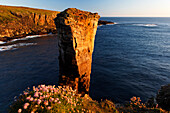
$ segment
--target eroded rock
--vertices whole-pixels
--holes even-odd
[[[3,6],[2,6],[0,6],[1,11],[2,13],[2,17],[0,17],[0,41],[8,41],[15,38],[21,38],[26,36],[27,35],[32,35],[37,34],[35,35],[42,34],[46,34],[51,32],[54,34],[57,32],[56,27],[54,23],[54,20],[59,12],[55,11],[44,10],[40,9],[36,9],[24,7]]]
[[[82,11],[75,8],[69,8],[57,15],[57,18],[55,19],[56,27],[58,31],[59,43],[59,50],[60,54],[59,59],[60,65],[59,63],[60,69],[60,75],[59,84],[62,85],[68,85],[72,87],[78,91],[79,93],[84,94],[89,92],[90,81],[91,67],[92,59],[92,55],[94,47],[94,43],[96,31],[97,31],[98,21],[100,17],[97,13],[93,13],[85,11]]]
[[[170,84],[165,86],[164,87],[163,85],[159,91],[157,96],[156,99],[157,102],[160,107],[168,111],[170,111]]]

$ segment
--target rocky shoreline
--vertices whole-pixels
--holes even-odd
[[[0,40],[3,44],[3,42],[7,42],[14,39],[22,38],[28,36],[36,35],[49,34],[49,33],[56,34],[57,32],[57,30],[54,23],[54,18],[56,18],[58,13],[59,13],[58,11],[54,11],[38,9],[29,8],[25,7],[21,7],[5,6],[0,5]],[[99,20],[98,23],[99,27],[101,25],[114,24],[114,22]]]
[[[69,9],[64,12],[59,14],[59,18],[56,21],[56,26],[54,20],[59,12],[46,10],[36,9],[22,7],[0,6],[0,42],[7,42],[14,39],[17,39],[32,35],[39,35],[51,33],[54,34],[59,33],[60,58],[59,56],[60,64],[60,85],[70,85],[73,89],[77,89],[78,93],[84,94],[88,94],[90,83],[91,64],[92,60],[92,56],[94,45],[94,41],[97,28],[97,25],[101,25],[114,24],[114,22],[99,20],[98,22],[99,16],[96,12],[93,14],[89,12],[81,11],[77,9]],[[154,112],[160,107],[170,112],[170,85],[162,86],[159,92],[155,98],[150,99],[148,107],[140,103],[140,98],[133,97],[131,100],[132,103],[128,107],[124,106],[117,109],[120,111],[125,112],[133,112],[137,111],[137,112],[145,110],[148,112]],[[74,18],[76,20],[72,20],[70,16]],[[114,104],[112,108],[116,109]],[[74,31],[71,30],[74,29]],[[111,103],[113,102],[108,102]]]
[[[99,26],[104,25],[111,25],[116,23],[109,21],[99,20],[98,23]]]
[[[2,6],[0,6],[0,41],[6,42],[12,40],[12,39],[16,39],[32,35],[39,35],[51,33],[55,34],[57,31],[53,20],[59,12],[55,11],[44,10],[40,9],[36,9],[24,7],[3,6]]]

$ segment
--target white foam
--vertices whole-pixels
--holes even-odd
[[[0,45],[3,44],[5,44],[7,42],[1,41],[0,40]]]
[[[112,25],[119,24],[115,22],[113,23],[115,24],[110,24],[102,25],[98,25],[97,29],[98,28],[102,27],[100,26]]]
[[[159,25],[156,24],[133,24],[131,25],[139,26],[150,27],[154,27]]]
[[[35,35],[31,36],[27,36],[23,38],[15,39],[14,39],[9,42],[13,42],[21,40],[27,40],[33,38],[44,36],[45,35]]]
[[[0,41],[0,45],[7,43],[14,42],[21,40],[26,40],[38,37],[52,35],[50,34],[46,34],[44,35],[37,35],[27,36],[22,38],[14,39],[8,42]]]
[[[2,52],[3,51],[14,50],[20,47],[25,46],[36,45],[38,43],[17,43],[19,44],[8,45],[4,46],[0,46],[0,51]]]

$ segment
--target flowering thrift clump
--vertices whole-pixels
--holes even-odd
[[[76,94],[76,90],[74,90],[71,88],[67,86],[62,87],[60,86],[57,87],[49,85],[48,86],[42,85],[37,86],[39,87],[33,87],[33,91],[29,91],[29,90],[24,91],[23,95],[20,96],[17,101],[13,103],[10,108],[9,113],[57,113],[80,113],[97,112],[103,112],[107,110],[103,109],[105,108],[101,109],[99,103],[95,101],[94,101],[89,97],[82,97],[78,94]]]
[[[139,112],[137,113],[169,113],[167,111],[163,110],[160,108],[159,109],[157,104],[156,107],[152,107],[152,108],[146,106],[146,104],[141,103],[141,101],[140,97],[132,97],[130,100],[129,104],[128,102],[127,105],[124,107],[122,107],[118,108],[120,112],[127,112],[131,113],[131,112],[135,113]]]
[[[81,95],[76,93],[76,91],[71,88],[67,86],[62,86],[64,87],[59,86],[57,87],[49,85],[48,86],[44,85],[40,85],[37,87],[33,87],[33,91],[26,90],[22,95],[20,95],[18,99],[14,101],[9,110],[9,113],[119,113],[117,112],[124,113],[168,113],[167,111],[163,110],[157,106],[156,107],[148,108],[145,104],[141,103],[141,99],[138,97],[132,97],[125,107],[124,104],[122,107],[121,105],[116,107],[114,103],[108,100],[102,101],[99,103],[93,100],[87,95],[83,97],[81,97]]]
[[[20,96],[18,100],[11,106],[10,111],[12,113],[33,113],[37,112],[42,113],[42,112],[46,113],[57,112],[64,112],[68,111],[68,113],[71,112],[88,112],[88,110],[86,109],[82,109],[82,104],[83,100],[84,99],[77,95],[76,96],[76,91],[69,87],[60,87],[62,86],[57,87],[49,85],[50,86],[40,85],[37,87],[33,87],[33,91],[24,91],[24,94]]]

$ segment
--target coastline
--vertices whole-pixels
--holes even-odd
[[[25,33],[23,37],[23,35],[14,35],[14,37],[7,37],[6,40],[7,38],[6,42],[4,41],[0,41],[0,46],[3,45],[5,45],[9,43],[14,42],[21,40],[25,40],[33,38],[39,38],[37,37],[47,36],[52,34],[56,34],[58,32],[50,32],[49,34],[46,32],[39,32],[41,31],[32,33],[28,34],[30,35],[25,35]],[[112,22],[106,21],[103,23],[101,21],[101,24],[100,22],[98,26],[109,25],[113,25],[116,23]],[[153,102],[152,102],[148,104],[155,104],[149,107],[150,108],[158,108],[156,106],[158,105]],[[135,97],[131,99],[135,99],[134,103],[135,101],[136,103],[136,98]],[[166,91],[169,91],[167,89],[169,88],[167,88]],[[30,34],[31,34],[33,34],[31,36]],[[77,49],[77,44],[76,47]],[[61,36],[63,36],[62,34]],[[139,107],[140,109],[140,106]]]

